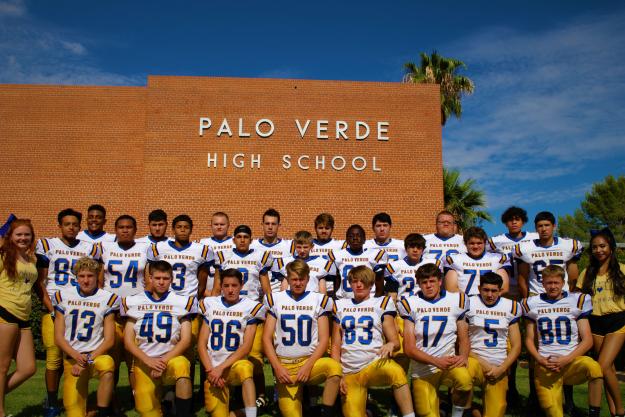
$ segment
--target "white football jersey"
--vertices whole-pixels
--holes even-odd
[[[461,253],[466,253],[466,248],[462,236],[457,234],[447,238],[440,237],[435,233],[423,235],[426,241],[426,247],[423,256],[427,258],[434,258],[443,262],[446,256]]]
[[[415,276],[417,269],[423,265],[428,264],[436,264],[439,269],[442,269],[442,262],[433,258],[421,258],[421,261],[417,263],[413,263],[406,257],[400,260],[392,262],[386,265],[385,272],[385,279],[395,282],[398,286],[397,297],[410,296],[415,295],[419,289],[416,283],[416,278]]]
[[[277,356],[283,358],[297,358],[310,356],[318,345],[318,318],[325,315],[331,317],[334,307],[333,300],[326,295],[313,292],[306,292],[296,301],[289,290],[265,295],[265,302],[267,312],[276,318],[276,326],[273,340]]]
[[[316,239],[313,239],[313,247],[310,252],[308,256],[320,256],[324,258],[329,259],[329,251],[336,251],[347,248],[347,244],[345,240],[339,239],[331,239],[325,242],[320,241]],[[329,294],[334,291],[334,282],[331,280],[326,280],[326,288]]]
[[[538,341],[538,351],[540,355],[545,357],[554,356],[564,356],[569,354],[578,346],[580,339],[576,320],[586,317],[592,313],[591,296],[580,293],[570,293],[564,292],[561,300],[551,300],[544,294],[530,297],[522,301],[525,317],[535,322]]]
[[[381,357],[376,353],[385,342],[383,327],[384,315],[395,317],[397,313],[393,300],[388,296],[383,297],[371,297],[357,304],[353,299],[341,299],[336,301],[336,309],[334,319],[337,324],[341,326],[342,333],[341,352],[341,363],[344,375],[358,372]]]
[[[160,357],[172,350],[180,339],[181,320],[187,317],[191,317],[198,313],[197,301],[194,296],[183,296],[170,291],[158,300],[152,297],[152,293],[146,292],[123,298],[121,304],[121,315],[134,320],[135,339],[138,347],[147,355],[151,357]]]
[[[215,297],[207,297],[202,300],[199,305],[205,324],[209,326],[210,332],[207,346],[212,365],[217,366],[221,364],[234,352],[242,345],[246,326],[260,323],[264,321],[266,313],[266,309],[262,304],[243,297],[235,304],[229,304],[220,296]]]
[[[490,272],[496,272],[500,269],[509,266],[509,262],[508,257],[504,254],[495,254],[485,251],[480,258],[475,259],[465,253],[461,253],[447,256],[444,265],[445,270],[450,269],[456,271],[457,275],[458,285],[459,290],[470,296],[479,294],[478,287],[480,283],[480,276]]]
[[[351,248],[347,248],[337,251],[331,251],[328,256],[334,263],[340,278],[341,286],[335,292],[337,298],[353,298],[353,292],[348,280],[348,274],[350,270],[357,266],[364,265],[369,267],[375,272],[383,270],[388,262],[386,254],[384,250],[364,250],[359,253],[352,252]],[[375,294],[375,284],[371,289],[371,294]]]
[[[471,298],[470,307],[466,317],[469,324],[469,332],[471,348],[471,352],[495,366],[501,365],[507,356],[507,350],[508,330],[510,325],[518,322],[522,314],[522,309],[519,303],[515,301],[501,297],[498,300],[495,304],[490,306],[486,305],[479,295]]]
[[[406,257],[406,252],[404,246],[404,241],[399,239],[394,239],[390,238],[387,242],[382,244],[378,243],[375,239],[367,239],[363,247],[365,249],[381,249],[385,251],[388,258],[388,262],[391,262],[403,259]]]
[[[259,238],[252,241],[250,248],[262,252],[269,252],[273,260],[272,268],[269,274],[271,288],[274,293],[280,290],[281,278],[279,271],[278,259],[282,259],[292,257],[294,253],[294,241],[292,240],[278,238],[274,243],[266,243],[263,238]]]
[[[326,277],[331,278],[326,281],[326,285],[337,275],[336,268],[333,262],[329,259],[318,256],[310,256],[306,259],[303,259],[310,268],[309,279],[306,289],[306,291],[319,292],[319,283],[321,279],[326,280]],[[287,275],[286,265],[295,260],[295,258],[290,257],[285,259],[279,259],[277,263],[279,268],[280,275],[282,279],[286,279]]]
[[[198,270],[203,267],[208,268],[214,263],[214,255],[209,247],[195,242],[190,242],[184,247],[177,247],[174,241],[166,241],[151,245],[148,250],[147,255],[148,262],[160,260],[166,261],[172,265],[173,273],[173,278],[171,286],[171,290],[181,295],[188,296],[197,296],[199,282],[198,279]],[[212,288],[212,282],[207,282],[206,288]]]
[[[402,298],[397,307],[401,317],[414,323],[417,348],[430,355],[439,357],[455,355],[455,345],[457,338],[457,321],[464,319],[466,313],[469,309],[469,297],[462,293],[454,293],[441,290],[440,298],[433,301],[424,298],[420,291],[414,296]],[[435,366],[411,360],[411,366],[412,378],[417,378],[427,376],[439,371]]]
[[[55,309],[64,315],[65,327],[65,338],[72,348],[82,353],[89,353],[97,349],[104,340],[104,320],[106,316],[120,310],[120,298],[116,295],[98,288],[92,295],[86,296],[81,295],[78,287],[69,287],[65,289],[56,291],[52,300]]]
[[[548,265],[560,265],[565,271],[565,288],[568,288],[568,275],[566,271],[566,263],[572,260],[578,260],[583,252],[583,246],[578,240],[565,238],[554,237],[552,246],[545,247],[541,246],[539,240],[534,240],[515,245],[513,254],[515,260],[529,264],[530,268],[529,277],[529,291],[536,294],[544,293],[544,289],[542,285],[542,270]]]
[[[514,298],[519,295],[518,286],[518,265],[515,261],[513,255],[514,246],[520,243],[538,239],[538,234],[534,232],[523,232],[519,238],[513,238],[507,233],[502,234],[489,238],[487,242],[488,244],[487,248],[490,252],[504,254],[509,258],[511,266],[508,271],[509,277],[509,288],[508,295]]]
[[[232,268],[237,269],[243,274],[243,286],[240,295],[247,298],[258,302],[261,298],[261,293],[260,274],[269,273],[272,267],[273,260],[269,251],[264,252],[251,249],[244,255],[235,249],[229,252],[217,252],[216,257],[216,267],[221,271]]]
[[[144,291],[144,272],[147,261],[147,255],[148,245],[144,243],[139,243],[135,242],[133,246],[125,250],[116,242],[102,242],[97,259],[103,263],[104,275],[104,283],[103,288],[108,291],[123,297],[137,294]]]
[[[140,243],[149,244],[147,245],[155,244],[161,242],[173,240],[174,239],[165,236],[163,239],[159,240],[154,239],[151,235],[145,235],[147,236],[140,237],[135,239],[135,242]]]
[[[99,249],[98,245],[83,241],[77,240],[74,246],[68,246],[59,238],[43,238],[38,241],[36,247],[36,252],[38,259],[38,267],[48,268],[48,272],[46,284],[46,289],[51,300],[56,291],[60,290],[72,285],[77,285],[73,271],[73,268],[77,260],[83,257],[88,257],[93,258],[97,256]]]
[[[112,242],[116,240],[116,235],[109,233],[103,231],[97,234],[92,234],[86,229],[79,232],[76,237],[78,240],[85,241],[93,244],[96,243],[108,242]]]
[[[218,252],[223,252],[228,253],[232,251],[235,247],[235,245],[232,237],[227,237],[223,240],[217,239],[213,237],[199,239],[199,243],[208,246],[213,252],[215,254]],[[216,268],[213,264],[209,269],[209,280],[210,286],[206,285],[208,289],[212,289],[214,284],[214,279]],[[229,254],[226,256],[230,256]]]

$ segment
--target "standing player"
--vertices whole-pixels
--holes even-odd
[[[77,285],[72,268],[79,258],[86,257],[94,257],[98,249],[97,245],[76,239],[82,218],[82,214],[72,209],[65,209],[58,213],[57,217],[61,238],[44,238],[38,241],[36,249],[38,273],[43,292],[43,304],[46,312],[42,314],[41,323],[42,340],[46,350],[46,372],[45,376],[47,393],[45,417],[51,417],[60,415],[60,410],[57,399],[62,360],[61,353],[54,340],[54,325],[52,317],[53,307],[51,302],[56,291]]]
[[[336,294],[336,298],[353,298],[353,293],[349,285],[348,276],[349,271],[356,266],[363,265],[370,267],[376,274],[376,285],[370,290],[380,295],[383,293],[384,281],[384,268],[388,262],[386,254],[384,250],[365,250],[363,247],[365,240],[365,231],[361,226],[356,224],[349,227],[346,233],[347,248],[337,251],[331,251],[328,256],[335,264],[340,281]]]
[[[122,299],[121,314],[128,318],[124,332],[125,347],[135,357],[134,370],[136,384],[134,393],[136,408],[142,417],[161,417],[161,404],[157,394],[159,385],[175,385],[175,404],[177,416],[186,417],[192,416],[192,382],[190,378],[190,362],[183,354],[191,347],[191,326],[190,319],[197,311],[197,302],[195,296],[181,296],[169,290],[174,276],[171,265],[165,261],[155,261],[150,265],[151,273],[151,290]]]
[[[138,238],[136,241],[140,243],[144,243],[151,244],[169,240],[167,236],[167,216],[166,212],[161,209],[155,209],[149,213],[148,218],[148,222],[149,234],[143,237]]]
[[[206,297],[199,303],[204,319],[198,342],[198,351],[200,359],[207,372],[207,377],[204,384],[206,410],[212,417],[229,417],[229,387],[241,385],[246,417],[256,417],[256,391],[253,380],[253,364],[245,358],[251,350],[258,324],[265,320],[266,309],[262,304],[240,296],[244,275],[237,269],[228,269],[221,272],[222,286],[222,297]]]
[[[106,223],[106,210],[102,205],[96,204],[88,206],[87,215],[87,229],[80,231],[77,236],[77,239],[92,243],[98,243],[106,241],[113,241],[116,235],[105,232],[103,229]]]
[[[314,223],[316,237],[313,241],[313,247],[310,252],[310,256],[320,256],[327,259],[330,251],[337,251],[346,248],[346,242],[341,239],[335,239],[331,237],[335,226],[335,221],[332,215],[328,213],[321,213],[315,218]],[[326,280],[326,290],[328,295],[333,296],[335,292],[333,280]]]
[[[340,386],[343,402],[342,410],[345,417],[359,417],[365,415],[367,395],[367,388],[371,386],[391,386],[403,417],[415,417],[406,375],[402,367],[391,359],[393,352],[399,350],[399,342],[396,333],[394,319],[396,312],[393,300],[388,296],[376,298],[371,297],[371,288],[375,281],[375,273],[365,266],[358,266],[349,271],[348,277],[354,293],[354,299],[341,299],[336,302],[335,320],[337,324],[333,329],[333,340],[342,342],[332,344],[332,358],[342,364],[343,376]]]
[[[271,207],[263,215],[261,226],[263,231],[263,237],[253,241],[250,248],[258,251],[269,252],[273,260],[273,267],[270,278],[271,291],[279,291],[281,282],[279,272],[278,260],[287,258],[292,256],[294,252],[293,241],[289,240],[284,240],[279,237],[280,219],[280,213]]]
[[[223,212],[215,212],[211,218],[211,226],[212,236],[210,237],[201,239],[198,243],[208,246],[214,253],[223,252],[228,258],[231,254],[231,251],[235,248],[234,242],[232,237],[228,235],[229,225],[229,219],[227,214]],[[210,268],[207,283],[207,290],[205,295],[210,295],[214,286],[215,269],[214,266]]]
[[[464,246],[463,239],[461,235],[456,234],[456,223],[454,215],[450,212],[445,210],[438,213],[436,220],[436,233],[425,235],[426,243],[426,250],[424,256],[442,261],[449,255],[466,252],[466,247]]]
[[[483,393],[483,417],[503,417],[506,410],[507,372],[516,361],[521,351],[521,336],[518,323],[522,313],[521,307],[518,302],[501,297],[503,282],[501,275],[491,272],[480,276],[479,295],[471,299],[470,308],[466,315],[469,326],[469,332],[471,348],[471,356],[469,360],[469,371],[473,379],[474,386],[480,386]],[[508,339],[510,344],[510,350],[506,349]]]
[[[330,358],[322,358],[328,347],[329,333],[329,323],[328,318],[332,313],[334,305],[331,298],[326,295],[306,291],[309,271],[308,265],[303,260],[295,260],[287,265],[287,278],[291,290],[265,295],[268,312],[262,338],[265,354],[272,366],[277,383],[279,409],[284,417],[302,417],[303,384],[317,385],[325,382],[320,417],[333,416],[333,407],[338,393],[341,374],[341,364]]]
[[[465,232],[463,237],[465,245],[467,249],[467,253],[463,253],[448,255],[445,260],[445,286],[447,291],[456,292],[461,291],[467,295],[472,296],[479,294],[478,286],[479,284],[479,277],[490,272],[495,272],[502,277],[503,282],[502,293],[508,292],[508,274],[505,268],[509,266],[508,257],[504,254],[494,254],[486,251],[487,236],[483,229],[476,227],[470,227]]]
[[[326,282],[335,280],[336,274],[336,270],[333,262],[326,258],[318,256],[309,256],[313,245],[313,239],[311,234],[306,231],[297,231],[294,237],[295,258],[289,258],[286,260],[281,260],[277,263],[281,268],[280,273],[284,278],[286,275],[286,265],[295,259],[300,259],[306,262],[310,269],[309,280],[306,290],[326,294]],[[283,279],[281,285],[281,291],[288,289],[288,281]]]
[[[404,297],[398,304],[398,310],[405,320],[404,347],[405,355],[412,359],[411,370],[413,397],[416,414],[422,417],[439,417],[438,387],[442,384],[452,388],[452,417],[461,417],[464,411],[470,404],[472,389],[471,377],[467,369],[469,349],[468,325],[464,317],[469,308],[469,298],[463,293],[446,292],[442,287],[442,273],[435,264],[425,264],[416,271],[416,278],[420,291],[414,296]],[[456,354],[456,343],[459,347]]]
[[[593,345],[588,317],[592,310],[590,297],[585,294],[575,293],[570,294],[564,291],[566,273],[561,266],[551,264],[542,269],[542,282],[545,292],[539,295],[533,296],[523,301],[524,313],[528,319],[525,343],[528,351],[535,361],[535,381],[538,400],[547,417],[563,417],[562,390],[563,384],[578,385],[588,381],[588,391],[589,417],[596,417],[600,416],[600,409],[603,382],[601,368],[599,364],[589,357],[584,355]],[[534,345],[537,339],[538,346]]]
[[[382,249],[386,252],[389,262],[397,261],[404,258],[406,254],[403,241],[391,238],[392,219],[389,214],[382,212],[374,215],[372,219],[372,227],[374,234],[374,238],[366,241],[364,245],[364,249]]]
[[[107,353],[113,347],[114,341],[114,313],[119,310],[119,297],[107,291],[98,289],[98,276],[101,266],[97,261],[84,257],[75,262],[74,271],[78,286],[57,291],[54,296],[55,311],[55,341],[65,354],[64,369],[63,403],[67,417],[85,417],[89,378],[97,377],[99,380],[97,395],[98,417],[108,417],[113,415],[111,400],[113,395],[115,362]]]

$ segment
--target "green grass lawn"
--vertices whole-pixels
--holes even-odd
[[[12,414],[16,417],[33,417],[42,415],[42,403],[45,397],[44,373],[45,365],[44,361],[38,361],[38,373],[15,391],[6,397],[7,413]],[[126,376],[125,364],[122,364],[120,383],[117,392],[122,405],[124,406],[127,417],[134,417],[139,415],[133,410],[128,410],[132,403],[131,398],[131,393]],[[389,403],[391,397],[388,389],[376,389],[371,390],[378,416],[384,416],[386,407]],[[528,391],[528,371],[519,367],[517,371],[517,385],[521,395],[526,398]],[[587,394],[586,385],[575,387],[575,402],[578,408],[587,410]],[[271,369],[266,365],[265,375],[269,394],[273,392],[273,382],[271,378]],[[602,417],[610,417],[604,400],[602,407]],[[277,406],[271,408],[271,414],[264,414],[261,416],[278,416]],[[202,408],[198,405],[197,410],[197,415],[202,416],[206,415]],[[97,381],[91,381],[91,391],[95,390]],[[196,376],[196,391],[199,386],[199,376]],[[621,392],[625,392],[625,384],[621,383]],[[95,398],[90,396],[91,404],[95,405]],[[273,397],[272,393],[269,398]]]

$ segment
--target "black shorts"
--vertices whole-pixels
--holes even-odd
[[[0,318],[5,322],[11,324],[15,324],[21,329],[25,329],[30,328],[30,322],[26,320],[22,320],[16,317],[4,308],[0,306]]]
[[[592,333],[596,335],[604,336],[610,333],[613,333],[618,331],[625,327],[625,311],[620,312],[601,315],[589,315],[589,321],[591,328]]]

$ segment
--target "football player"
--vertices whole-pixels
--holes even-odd
[[[404,352],[411,360],[412,393],[416,415],[423,417],[439,417],[438,387],[442,384],[452,388],[452,417],[462,417],[463,411],[470,406],[472,390],[472,379],[467,368],[470,347],[468,332],[468,325],[464,317],[469,308],[469,298],[463,293],[446,292],[442,287],[442,271],[434,264],[427,264],[420,267],[416,273],[417,284],[421,290],[415,296],[403,297],[398,304],[398,309],[404,320]]]
[[[541,270],[541,275],[544,293],[523,300],[524,313],[527,318],[525,344],[528,351],[535,361],[535,383],[538,400],[547,417],[563,417],[562,393],[563,384],[576,385],[588,382],[589,417],[599,417],[603,384],[601,366],[590,357],[584,355],[593,345],[588,317],[592,310],[590,296],[579,293],[569,293],[564,290],[566,283],[566,272],[561,266],[551,264]]]
[[[136,409],[142,417],[160,417],[162,413],[160,400],[157,393],[159,385],[175,385],[175,407],[177,416],[188,417],[192,416],[192,382],[190,376],[190,362],[183,354],[191,347],[191,317],[197,314],[197,301],[195,296],[183,296],[169,290],[173,279],[173,273],[171,265],[165,261],[155,261],[150,265],[151,273],[151,285],[149,291],[122,299],[121,314],[127,318],[124,334],[125,347],[134,357],[135,388],[134,392]]]
[[[374,215],[372,219],[372,229],[374,233],[374,238],[367,240],[364,245],[364,249],[382,249],[386,252],[389,262],[391,262],[403,259],[406,255],[403,241],[398,239],[391,238],[392,220],[390,215],[384,212],[382,212]]]
[[[47,392],[45,416],[52,417],[60,415],[60,410],[57,397],[62,361],[61,352],[55,343],[54,332],[54,325],[52,315],[53,309],[52,300],[56,291],[77,285],[73,271],[73,267],[78,260],[83,257],[93,257],[97,254],[98,246],[88,242],[78,240],[77,235],[80,229],[82,214],[70,208],[60,211],[57,217],[61,238],[39,239],[36,247],[37,265],[43,292],[43,302],[46,312],[42,314],[41,323],[42,341],[46,349],[46,370],[45,377]]]
[[[100,243],[106,241],[114,241],[116,235],[105,232],[103,229],[106,223],[106,210],[102,205],[96,204],[88,206],[87,215],[87,229],[80,231],[77,236],[77,239],[92,243]]]
[[[144,243],[151,244],[169,240],[167,236],[167,215],[165,211],[161,209],[155,209],[149,213],[148,218],[148,222],[149,234],[143,237],[138,238],[136,241],[140,243]]]
[[[439,212],[436,218],[436,233],[425,235],[426,243],[425,257],[432,258],[443,261],[449,255],[466,252],[466,248],[464,245],[462,236],[456,233],[456,223],[454,215],[448,211],[444,210]]]
[[[306,291],[309,271],[308,265],[302,260],[295,260],[287,265],[287,278],[290,290],[267,294],[265,301],[268,311],[262,337],[265,354],[272,366],[277,383],[279,409],[283,416],[302,417],[303,384],[317,385],[325,382],[323,393],[320,417],[333,416],[333,407],[338,393],[341,374],[341,365],[333,359],[322,357],[328,348],[329,332],[328,318],[332,313],[334,306],[332,299],[326,295]]]
[[[490,272],[495,272],[501,276],[503,281],[502,292],[506,293],[508,289],[508,274],[506,270],[509,265],[508,257],[504,254],[494,254],[486,251],[487,236],[483,229],[476,227],[470,227],[465,232],[463,237],[467,252],[449,255],[445,259],[445,286],[447,291],[456,292],[460,291],[465,293],[466,295],[473,296],[478,294],[479,277]]]
[[[335,226],[335,221],[332,215],[328,213],[321,213],[314,219],[314,225],[316,237],[313,241],[313,247],[310,252],[310,256],[320,256],[328,259],[328,253],[333,250],[337,251],[346,248],[346,242],[341,239],[335,239],[331,237]],[[333,297],[335,292],[333,280],[326,280],[326,286],[327,294]]]
[[[405,371],[390,356],[400,348],[394,321],[396,310],[393,300],[388,296],[375,298],[371,296],[371,288],[375,281],[375,273],[366,266],[357,266],[349,271],[348,276],[354,295],[354,299],[341,299],[336,302],[335,323],[332,340],[341,341],[332,345],[332,358],[342,364],[343,377],[340,384],[340,391],[342,395],[342,409],[344,417],[358,417],[366,415],[367,388],[375,386],[391,386],[402,416],[407,417],[415,417]]]
[[[213,417],[229,417],[229,386],[242,386],[245,417],[256,417],[256,391],[253,380],[253,364],[245,358],[251,350],[258,323],[264,322],[266,310],[262,304],[240,296],[244,276],[238,269],[228,269],[221,272],[222,296],[205,298],[199,303],[204,320],[198,342],[198,350],[199,356],[207,372],[207,377],[204,384],[206,410]]]
[[[108,417],[113,415],[111,404],[114,382],[113,373],[115,369],[113,358],[107,354],[115,342],[114,315],[119,309],[119,297],[105,290],[98,289],[98,277],[101,267],[97,261],[83,256],[75,263],[74,270],[78,287],[69,287],[54,293],[54,303],[56,312],[54,326],[56,344],[65,354],[64,367],[63,401],[67,417],[85,417],[89,379],[97,377],[99,381],[97,396],[98,417]]]

